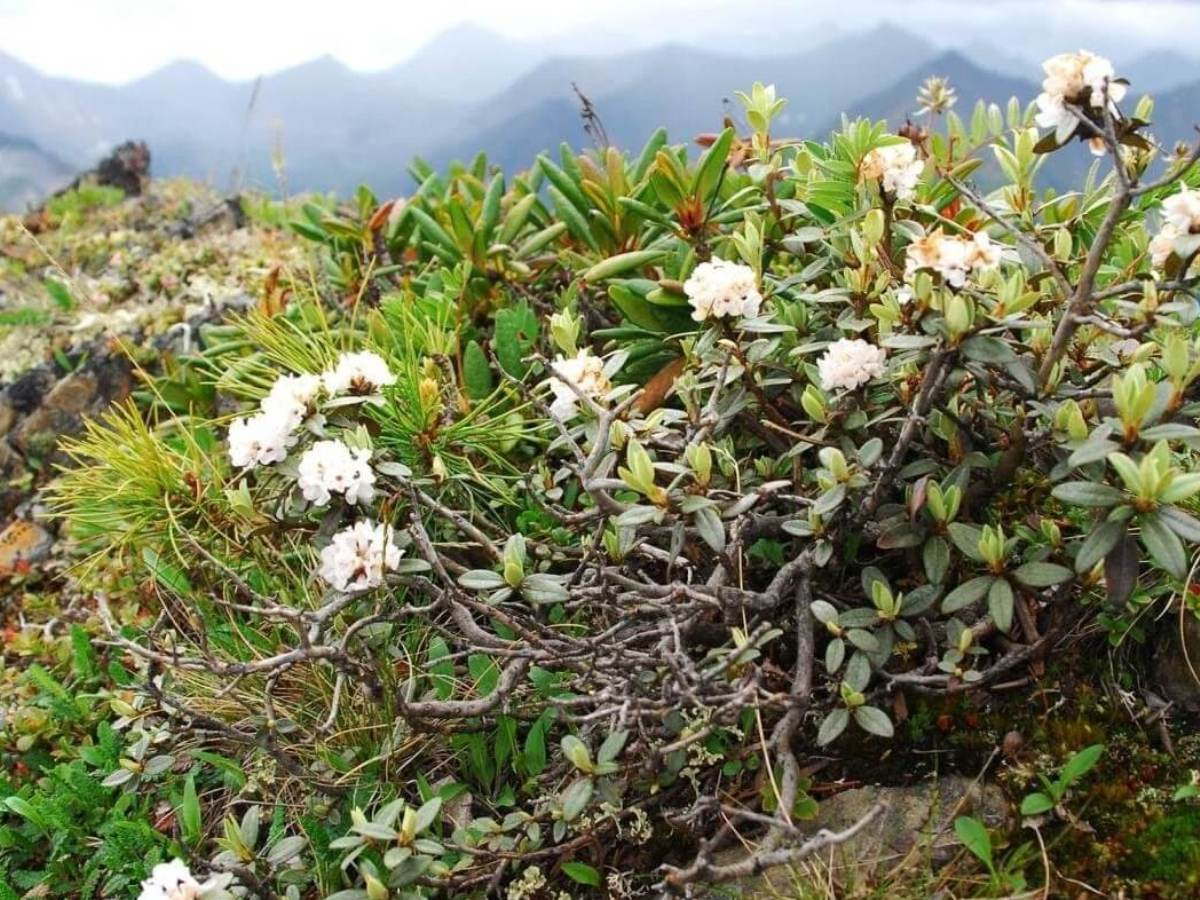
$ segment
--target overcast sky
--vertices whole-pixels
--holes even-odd
[[[1200,55],[1200,3],[1184,0],[854,0],[760,0],[753,2],[725,0],[442,0],[25,0],[0,0],[0,49],[51,74],[117,83],[133,79],[177,58],[195,59],[227,78],[251,78],[330,53],[356,70],[374,70],[398,63],[439,32],[464,20],[516,37],[550,41],[566,33],[580,34],[591,28],[628,36],[630,45],[740,33],[753,26],[762,34],[791,34],[835,22],[843,30],[865,27],[885,19],[944,43],[987,39],[1002,51],[1031,58],[1080,46],[1120,56],[1128,57],[1158,45]],[[787,46],[762,46],[762,41],[749,52],[788,52]]]

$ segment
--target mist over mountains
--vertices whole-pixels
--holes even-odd
[[[361,74],[328,56],[251,81],[226,81],[196,62],[178,61],[125,85],[111,86],[47,76],[13,57],[0,53],[0,207],[20,208],[90,165],[112,146],[131,137],[149,142],[155,174],[197,177],[227,191],[249,186],[275,191],[348,191],[366,181],[383,195],[411,188],[406,166],[416,154],[439,166],[483,152],[509,170],[527,166],[536,153],[564,142],[587,147],[576,87],[592,101],[613,144],[636,149],[659,124],[679,143],[721,127],[724,117],[741,118],[732,92],[763,80],[791,101],[777,131],[791,135],[823,137],[847,114],[886,118],[895,128],[914,110],[917,88],[930,74],[948,77],[958,93],[960,113],[982,98],[1002,103],[1015,94],[1025,104],[1038,94],[1038,63],[978,42],[959,52],[887,24],[861,32],[798,33],[785,40],[755,43],[760,53],[737,52],[702,41],[620,51],[618,41],[563,42],[553,47],[515,40],[475,27],[463,25],[440,35],[408,60],[385,70]],[[1187,137],[1200,111],[1200,63],[1172,50],[1117,60],[1119,72],[1131,78],[1133,93],[1156,92],[1156,134],[1169,141]],[[1085,150],[1072,146],[1045,176],[1089,163]]]

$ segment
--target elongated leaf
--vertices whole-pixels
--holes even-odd
[[[994,576],[987,575],[974,578],[957,587],[943,599],[941,607],[943,613],[949,614],[978,602],[988,593],[995,578]]]
[[[949,564],[950,556],[949,548],[946,541],[939,536],[933,536],[926,541],[923,548],[923,562],[927,578],[934,584],[939,584],[944,581]]]
[[[978,548],[978,543],[982,533],[980,528],[963,523],[951,522],[947,528],[950,538],[958,549],[972,560],[983,561]]]
[[[1011,585],[1005,578],[996,577],[988,590],[988,611],[996,625],[1002,632],[1007,633],[1011,631],[1014,612],[1014,596]]]
[[[855,721],[858,726],[869,733],[886,738],[891,738],[894,734],[892,722],[884,712],[876,707],[870,706],[861,706],[854,709],[853,716]]]
[[[1112,609],[1122,609],[1131,595],[1137,581],[1140,560],[1136,542],[1129,533],[1125,532],[1105,558],[1105,578],[1108,605]]]
[[[663,253],[656,250],[638,250],[620,254],[608,258],[592,266],[583,276],[584,280],[592,283],[623,275],[632,270],[639,269],[662,258]]]
[[[562,862],[562,871],[577,883],[597,887],[601,885],[601,875],[594,867],[578,861]]]
[[[985,825],[979,820],[973,817],[961,816],[955,820],[954,827],[956,834],[967,849],[990,868],[993,866],[993,855],[990,836]]]
[[[1064,765],[1060,777],[1063,782],[1069,784],[1076,781],[1092,769],[1099,760],[1105,749],[1103,744],[1095,744],[1084,748],[1073,755]]]
[[[1106,521],[1096,526],[1089,534],[1080,547],[1076,555],[1075,564],[1076,572],[1082,574],[1088,572],[1108,554],[1122,537],[1126,530],[1125,523]]]
[[[1087,507],[1111,507],[1121,502],[1124,496],[1123,492],[1107,484],[1083,481],[1061,483],[1055,486],[1051,494],[1056,498],[1072,505]]]
[[[1178,536],[1156,515],[1149,515],[1142,518],[1140,525],[1140,540],[1159,566],[1175,578],[1180,579],[1186,577],[1188,565],[1186,552]]]
[[[823,747],[835,740],[845,729],[849,723],[850,715],[849,711],[841,706],[832,710],[822,722],[818,732],[817,743]]]
[[[1200,543],[1200,521],[1194,517],[1175,506],[1161,506],[1158,511],[1158,517],[1162,522],[1184,541],[1191,543]]]
[[[1013,571],[1013,576],[1020,582],[1028,587],[1037,588],[1047,587],[1070,580],[1074,574],[1071,570],[1064,566],[1048,562],[1036,561],[1023,564]]]

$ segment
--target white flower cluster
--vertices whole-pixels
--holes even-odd
[[[587,348],[583,348],[573,357],[557,356],[552,367],[562,377],[550,377],[547,382],[554,396],[550,409],[551,414],[561,422],[570,421],[579,411],[580,393],[594,400],[602,400],[613,388],[604,368],[603,360],[591,353]]]
[[[971,239],[945,235],[939,227],[929,234],[912,242],[906,250],[906,274],[911,275],[918,269],[930,269],[940,274],[946,283],[954,287],[962,287],[970,271],[982,271],[997,267],[1001,260],[1002,246],[992,243],[986,232],[977,232]]]
[[[157,864],[152,869],[150,878],[143,881],[136,900],[197,900],[207,891],[219,886],[215,879],[202,884],[194,878],[187,865],[177,858],[170,862]]]
[[[326,390],[330,395],[335,396],[346,393],[357,395],[366,395],[375,393],[382,387],[393,384],[396,378],[382,358],[371,352],[366,351],[354,353],[343,353],[334,368],[322,374],[322,380]]]
[[[298,485],[305,499],[320,507],[326,506],[334,493],[344,494],[347,503],[371,503],[375,495],[374,485],[375,475],[369,464],[371,453],[369,449],[352,450],[339,439],[316,441],[303,455],[298,466]]]
[[[1045,61],[1042,65],[1047,77],[1042,82],[1043,91],[1036,99],[1038,110],[1035,120],[1039,127],[1055,129],[1057,143],[1063,143],[1074,133],[1079,124],[1079,119],[1071,107],[1088,107],[1099,110],[1104,109],[1106,92],[1110,105],[1118,102],[1125,96],[1126,86],[1114,80],[1116,76],[1112,63],[1107,59],[1085,50],[1074,53],[1059,54]],[[1093,153],[1104,154],[1104,143],[1094,136],[1089,142]]]
[[[1178,192],[1163,201],[1163,226],[1151,241],[1149,246],[1154,267],[1161,269],[1172,255],[1185,258],[1200,249],[1200,191],[1183,186]]]
[[[230,427],[228,437],[229,453],[232,464],[239,468],[274,464],[285,460],[288,450],[298,442],[297,430],[314,410],[321,387],[332,397],[347,393],[362,395],[375,393],[380,387],[394,383],[395,378],[382,358],[373,352],[343,353],[333,368],[319,376],[308,374],[280,376],[260,404],[260,411],[255,415],[235,420]]]
[[[864,180],[880,180],[885,191],[898,199],[908,199],[912,197],[924,167],[924,161],[918,158],[917,149],[910,141],[902,143],[891,144],[870,150],[863,158],[860,168],[860,177]]]
[[[335,534],[330,544],[321,551],[319,574],[330,586],[339,591],[358,591],[378,587],[382,584],[385,570],[394,570],[399,564],[403,552],[393,542],[394,527],[387,523],[374,523],[362,520]]]
[[[822,389],[828,391],[837,389],[854,390],[875,378],[882,377],[885,372],[886,354],[884,350],[860,339],[847,339],[843,338],[829,345],[826,352],[817,362]]]
[[[734,317],[738,316],[752,318],[759,314],[762,298],[757,286],[754,270],[747,266],[724,260],[715,256],[708,262],[699,263],[684,284],[684,290],[693,309],[692,316],[693,320],[700,322],[710,318]]]

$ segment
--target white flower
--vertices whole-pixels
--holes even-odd
[[[270,391],[261,401],[261,409],[266,412],[284,412],[295,418],[297,425],[305,419],[321,388],[321,377],[309,374],[300,375],[284,375],[277,378]]]
[[[908,199],[914,194],[916,185],[924,168],[924,162],[918,158],[916,147],[910,141],[873,148],[864,156],[860,169],[860,175],[864,180],[881,179],[884,190],[899,199]]]
[[[1173,255],[1184,259],[1200,249],[1200,191],[1183,186],[1180,190],[1163,201],[1163,223],[1159,231],[1150,241],[1148,246],[1154,269],[1161,269]]]
[[[906,249],[906,274],[911,275],[917,270],[923,268],[931,269],[939,273],[946,283],[954,287],[962,287],[969,272],[987,270],[997,267],[1001,260],[1002,246],[993,243],[985,232],[978,232],[970,239],[945,235],[940,228],[912,242]]]
[[[699,263],[684,284],[684,290],[693,309],[692,319],[699,322],[711,317],[754,317],[759,314],[762,298],[757,286],[754,270],[747,266],[727,261],[715,256],[709,262]]]
[[[1169,222],[1165,222],[1161,229],[1149,242],[1148,249],[1151,255],[1153,268],[1159,269],[1163,267],[1175,251],[1179,241],[1184,235],[1177,226]]]
[[[1067,106],[1062,97],[1043,92],[1035,99],[1038,111],[1035,117],[1035,123],[1042,128],[1054,129],[1056,143],[1060,144],[1069,139],[1079,125],[1079,121],[1075,114]]]
[[[1164,200],[1162,205],[1165,223],[1174,226],[1181,234],[1191,234],[1200,233],[1200,190],[1194,190],[1184,186],[1176,193]]]
[[[1126,88],[1124,84],[1115,82],[1115,72],[1111,61],[1085,50],[1081,50],[1076,53],[1059,54],[1045,61],[1042,66],[1047,75],[1042,84],[1043,91],[1049,95],[1077,105],[1089,105],[1095,108],[1103,108],[1106,87],[1110,102],[1118,102],[1125,96]]]
[[[361,519],[352,526],[335,534],[330,544],[321,551],[319,576],[337,591],[358,591],[377,587],[382,585],[384,570],[395,570],[403,553],[393,542],[394,527],[387,523],[372,524]]]
[[[179,858],[170,862],[157,864],[153,867],[150,878],[142,882],[137,900],[196,900],[207,887],[197,882],[186,865]]]
[[[229,428],[228,439],[229,454],[232,464],[239,468],[277,463],[286,458],[288,449],[296,443],[297,438],[294,432],[297,423],[294,417],[287,409],[261,412],[253,416],[235,420]]]
[[[318,507],[328,505],[332,493],[343,493],[348,503],[369,503],[374,497],[375,475],[369,464],[371,453],[368,449],[351,450],[341,440],[325,440],[315,442],[303,455],[298,466],[298,484],[304,497]]]
[[[853,390],[884,374],[886,355],[884,350],[860,339],[847,339],[843,338],[829,345],[826,352],[818,361],[818,368],[822,389],[828,391],[838,389]]]
[[[580,397],[572,385],[585,396],[598,401],[603,399],[613,388],[604,370],[603,361],[584,347],[573,357],[557,356],[552,367],[561,377],[550,377],[547,382],[555,397],[550,407],[551,414],[561,422],[565,422],[577,415]]]
[[[914,293],[912,288],[906,285],[902,285],[895,290],[894,294],[897,303],[902,306],[907,305],[913,301],[914,297]]]
[[[981,231],[975,233],[971,242],[969,242],[965,254],[968,268],[977,271],[985,271],[998,267],[1001,260],[1002,246],[993,243],[987,233]]]
[[[385,360],[374,352],[364,351],[352,353],[342,353],[334,367],[323,374],[322,381],[327,391],[332,395],[347,393],[362,395],[376,393],[381,387],[395,383],[396,376],[390,371]]]

